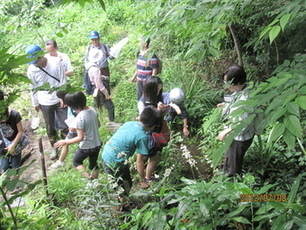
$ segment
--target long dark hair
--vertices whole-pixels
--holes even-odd
[[[162,88],[158,93],[158,87],[161,83],[162,86],[162,82],[160,78],[156,76],[152,76],[145,82],[144,86],[143,93],[144,102],[145,106],[150,105],[157,107],[158,102],[163,100],[162,97]]]

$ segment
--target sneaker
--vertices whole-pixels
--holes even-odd
[[[59,168],[63,166],[64,166],[65,163],[58,160],[59,161],[57,161],[50,166],[52,168]]]
[[[57,149],[53,148],[51,150],[50,159],[52,160],[56,160],[58,156],[58,154]]]
[[[158,182],[159,180],[158,176],[159,178],[159,176],[155,174],[153,174],[151,178],[146,178],[147,182],[150,182],[148,183],[153,182]]]

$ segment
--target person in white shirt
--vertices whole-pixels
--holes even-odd
[[[45,50],[49,53],[45,54],[46,59],[47,58],[51,57],[55,57],[59,58],[62,63],[63,67],[64,67],[65,73],[67,77],[72,76],[73,72],[73,68],[71,64],[71,61],[67,54],[58,51],[58,46],[56,41],[54,40],[48,40],[45,44]]]
[[[37,45],[30,45],[26,50],[26,52],[32,60],[27,70],[27,76],[32,82],[30,87],[31,89],[32,104],[37,112],[42,111],[46,126],[48,137],[52,147],[58,138],[56,126],[55,121],[56,121],[58,126],[61,130],[61,137],[65,137],[68,132],[68,127],[65,121],[67,118],[67,107],[62,107],[60,104],[60,100],[56,94],[56,90],[50,92],[50,89],[59,87],[67,83],[67,78],[65,74],[64,68],[59,58],[55,57],[51,57],[47,58],[43,56],[42,48]],[[52,160],[56,159],[58,154],[56,150],[52,148],[50,157]],[[43,88],[47,83],[50,88]]]
[[[239,108],[239,102],[247,100],[249,95],[249,90],[246,83],[246,74],[243,68],[237,65],[233,65],[228,68],[223,75],[223,79],[228,88],[232,93],[231,97],[231,101],[227,105],[223,103],[216,105],[219,107],[223,107],[223,115],[224,119],[229,121],[229,124],[219,133],[218,138],[222,142],[233,130],[232,125],[243,122],[250,114],[245,112],[238,116],[233,116],[231,113]],[[255,131],[255,126],[253,122],[252,122],[241,130],[234,138],[229,148],[226,153],[224,165],[224,171],[229,177],[241,174],[242,171],[243,159],[246,152],[251,145],[254,137]]]

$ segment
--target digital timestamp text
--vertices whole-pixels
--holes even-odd
[[[240,197],[240,202],[266,202],[270,201],[277,202],[286,202],[287,200],[287,195],[285,194],[241,194]]]

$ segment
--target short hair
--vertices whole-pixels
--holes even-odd
[[[147,48],[149,48],[150,44],[150,40],[151,42],[150,38],[148,38],[141,36],[139,39],[140,42],[141,40],[142,45],[146,47]]]
[[[224,73],[223,74],[223,78],[226,78],[226,81],[230,83],[232,85],[240,85],[245,83],[246,81],[246,73],[244,69],[241,66],[237,65],[233,65],[233,66],[228,67]]]
[[[160,124],[160,121],[162,117],[161,114],[161,112],[157,110],[157,108],[153,106],[146,106],[140,115],[140,122],[142,123],[144,127],[151,128],[155,126]]]
[[[58,48],[57,42],[54,40],[49,40],[44,44],[47,45],[53,45],[54,48]]]
[[[71,94],[66,94],[64,98],[64,103],[70,107],[74,110],[81,110],[85,108],[87,102],[86,97],[82,91]]]

